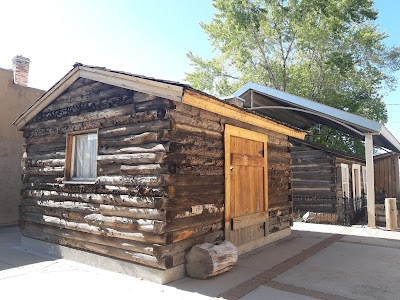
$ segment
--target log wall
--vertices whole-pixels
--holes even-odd
[[[332,213],[336,212],[336,206],[337,200],[336,198],[337,188],[336,167],[335,156],[325,151],[311,147],[300,142],[292,141],[293,147],[291,151],[292,163],[291,169],[292,171],[292,188],[294,207],[295,212],[307,212],[307,211],[319,213]]]
[[[185,263],[184,254],[195,244],[223,240],[224,196],[224,150],[223,139],[224,123],[268,134],[269,200],[270,233],[290,227],[292,204],[289,194],[290,160],[289,150],[291,146],[286,136],[211,113],[194,107],[138,92],[123,89],[81,78],[24,127],[25,146],[22,162],[23,176],[22,202],[20,209],[20,224],[24,235],[161,269],[167,269]],[[72,184],[64,180],[66,133],[98,128],[98,176],[95,184]]]

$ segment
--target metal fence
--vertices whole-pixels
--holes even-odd
[[[356,198],[352,198],[344,197],[339,199],[335,197],[297,197],[293,197],[293,210],[301,220],[303,216],[305,221],[315,223],[322,223],[346,225],[349,226],[357,223],[365,216],[366,204],[366,200],[364,196]]]

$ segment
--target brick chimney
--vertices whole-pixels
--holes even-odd
[[[14,83],[19,85],[26,86],[27,86],[28,82],[29,69],[30,59],[22,56],[23,55],[17,55],[12,59],[14,76],[13,75],[14,81]]]

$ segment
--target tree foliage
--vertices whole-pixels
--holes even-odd
[[[194,87],[218,96],[225,96],[231,94],[247,82],[252,81],[313,100],[381,122],[387,122],[386,106],[382,100],[384,94],[394,88],[396,83],[393,72],[400,69],[400,48],[386,46],[384,41],[387,36],[374,24],[378,14],[373,8],[373,0],[214,0],[213,5],[218,10],[210,24],[200,23],[215,49],[215,56],[208,60],[197,56],[191,52],[187,53],[195,70],[187,75],[186,80]],[[328,128],[324,128],[319,132],[310,134],[316,142],[361,155],[362,144],[357,140]]]

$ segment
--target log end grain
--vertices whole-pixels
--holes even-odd
[[[198,279],[205,279],[225,272],[229,270],[237,263],[238,257],[237,249],[230,241],[224,241],[218,244],[205,243],[194,246],[186,255],[186,270],[189,276]]]

